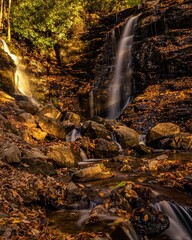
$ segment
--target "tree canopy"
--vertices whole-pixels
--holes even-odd
[[[12,25],[12,31],[20,38],[24,38],[30,40],[33,45],[37,45],[42,48],[47,48],[52,47],[56,44],[62,39],[70,39],[75,34],[79,31],[83,31],[86,26],[90,24],[90,15],[95,15],[97,19],[104,15],[110,14],[110,13],[121,10],[128,7],[138,4],[140,0],[94,0],[96,1],[88,0],[21,0],[13,0],[12,5],[11,13]]]

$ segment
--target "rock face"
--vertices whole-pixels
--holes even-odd
[[[143,9],[138,27],[136,30],[133,45],[133,76],[135,84],[135,94],[137,96],[132,105],[127,108],[121,118],[125,123],[141,132],[147,132],[150,127],[160,122],[173,122],[179,124],[185,132],[190,130],[188,123],[192,121],[190,112],[192,112],[191,96],[192,80],[192,52],[190,44],[191,42],[192,20],[192,3],[189,1],[168,0],[161,1],[158,5]]]
[[[16,66],[14,65],[13,61],[10,57],[5,51],[0,48],[0,83],[0,88],[6,92],[10,94],[14,93],[15,88],[14,83],[14,75],[16,70]]]

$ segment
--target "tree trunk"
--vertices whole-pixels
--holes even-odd
[[[3,12],[4,6],[4,0],[1,0],[0,7],[0,32],[2,32],[3,28],[3,17],[4,13],[3,15],[4,10]]]
[[[8,23],[7,21],[8,25],[8,41],[11,41],[11,27],[10,18],[11,4],[11,0],[9,0],[8,11],[7,19]]]

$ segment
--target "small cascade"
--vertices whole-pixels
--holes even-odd
[[[67,135],[66,140],[69,142],[73,142],[79,137],[81,137],[81,132],[80,128],[75,128]]]
[[[92,89],[89,94],[89,105],[90,113],[90,117],[93,117],[95,113],[94,106],[94,93]]]
[[[133,90],[132,89],[132,72],[131,63],[132,65],[131,57],[131,53],[133,41],[133,37],[139,16],[134,16],[129,19],[127,23],[123,32],[123,34],[119,44],[116,60],[114,77],[110,87],[110,91],[109,102],[108,118],[113,119],[114,119],[118,118],[121,113],[128,103],[131,102]]]
[[[19,60],[16,55],[12,54],[9,49],[7,44],[6,43],[3,39],[0,39],[2,43],[2,49],[11,57],[15,64],[17,68],[15,74],[15,90],[24,95],[30,98],[32,98],[32,95],[30,89],[28,76],[26,75],[22,69],[19,64]],[[33,102],[37,102],[33,99],[32,100]]]
[[[139,135],[139,145],[146,145],[146,135]]]
[[[156,210],[161,211],[166,214],[169,218],[170,222],[170,227],[163,233],[165,233],[169,236],[171,240],[191,240],[192,238],[192,227],[191,229],[192,223],[192,209],[186,207],[180,206],[170,202],[165,201],[161,201],[159,202],[154,204],[154,208],[155,206]]]
[[[114,132],[111,132],[111,137],[112,141],[116,143],[119,147],[119,152],[122,152],[123,150],[122,146],[121,145],[117,140],[116,136]]]

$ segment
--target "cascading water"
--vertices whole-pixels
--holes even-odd
[[[28,78],[26,74],[24,72],[19,65],[19,61],[16,55],[12,54],[9,49],[7,44],[6,43],[3,39],[0,39],[2,43],[2,49],[11,57],[15,64],[17,68],[16,67],[15,78],[15,90],[24,95],[30,98],[31,98],[32,95],[30,90]]]
[[[170,202],[164,201],[162,201],[158,203],[155,203],[154,207],[159,211],[161,211],[166,214],[169,218],[170,222],[170,227],[163,233],[165,233],[169,236],[171,240],[191,240],[192,238],[192,227],[191,229],[192,223],[192,209],[174,204]]]
[[[134,34],[138,19],[139,16],[132,16],[128,21],[123,32],[123,34],[119,44],[119,48],[118,48],[116,61],[115,68],[115,72],[114,77],[112,83],[110,87],[110,94],[109,103],[108,118],[114,119],[118,118],[127,104],[131,101],[131,97],[133,92],[132,87],[132,81],[131,54],[133,39],[133,34]]]

